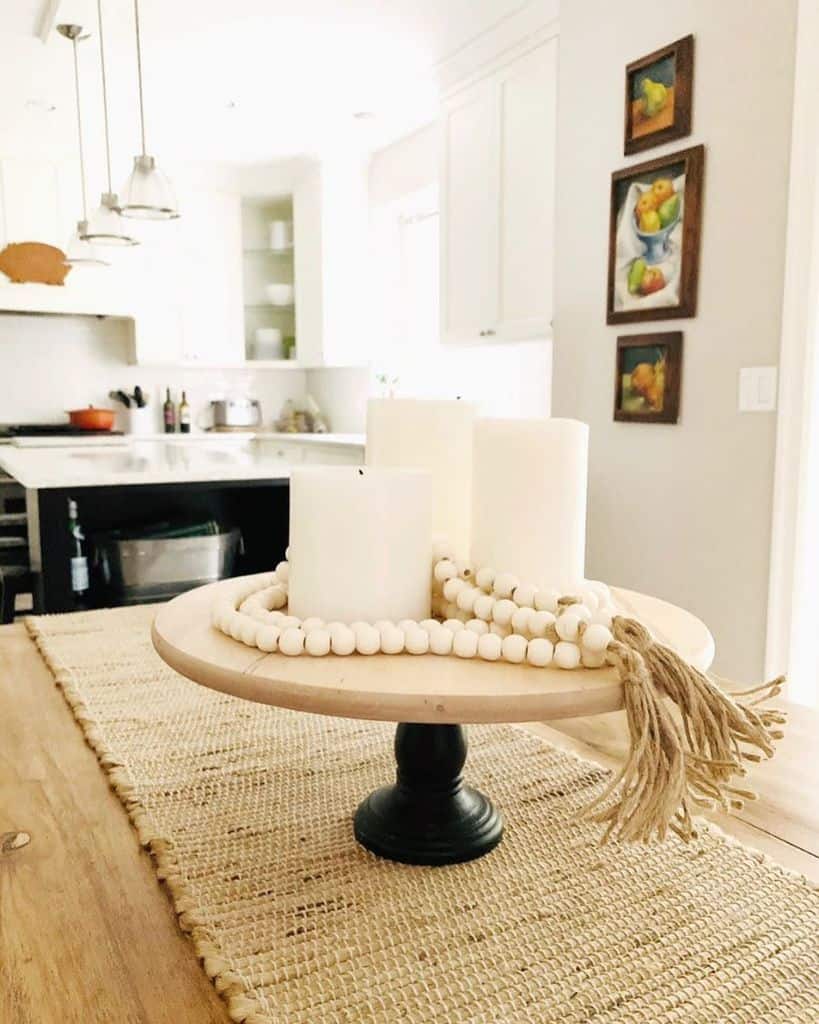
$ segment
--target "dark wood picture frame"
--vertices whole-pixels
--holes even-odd
[[[699,263],[700,235],[705,149],[703,144],[614,172],[611,177],[607,297],[607,324],[653,321],[695,316],[696,312]],[[685,178],[682,231],[683,235],[678,304],[674,306],[648,306],[644,309],[614,310],[618,208],[617,203],[619,183],[635,178],[659,176],[664,169],[680,163],[684,165]]]
[[[694,35],[688,35],[627,65],[625,76],[624,154],[628,155],[640,152],[658,145],[690,135],[692,130],[692,114],[694,55]],[[632,83],[636,75],[660,61],[674,56],[674,114],[672,123],[666,127],[637,137],[633,137],[634,124],[633,119],[634,112]]]
[[[682,350],[683,336],[682,332],[672,331],[618,337],[615,362],[614,407],[614,420],[620,422],[677,424],[679,416],[682,362]],[[662,410],[655,412],[630,412],[622,410],[622,384],[624,356],[630,349],[656,347],[665,349],[666,360]]]

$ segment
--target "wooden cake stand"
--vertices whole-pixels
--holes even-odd
[[[435,865],[458,863],[479,857],[495,847],[502,837],[503,819],[486,796],[464,784],[461,772],[468,752],[463,724],[543,721],[611,712],[623,707],[622,688],[612,668],[565,670],[435,655],[325,656],[266,654],[229,638],[210,625],[215,600],[236,588],[236,579],[202,587],[176,598],[159,610],[152,629],[153,646],[170,667],[197,683],[240,698],[299,711],[343,717],[398,722],[395,741],[397,782],[372,792],[359,806],[354,819],[355,838],[375,854],[403,863]],[[658,640],[672,647],[699,669],[707,670],[714,656],[714,642],[706,626],[690,613],[662,601],[618,588],[612,592],[620,610],[647,625]]]

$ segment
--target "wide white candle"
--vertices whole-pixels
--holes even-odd
[[[435,534],[450,541],[458,557],[467,557],[469,550],[473,427],[478,407],[473,403],[460,400],[432,400],[390,398],[369,400],[367,414],[366,463],[371,466],[400,467],[428,470],[432,475],[433,529]]]
[[[519,580],[543,588],[571,589],[584,579],[589,430],[587,424],[567,419],[514,420],[498,419],[478,419],[475,425],[472,519],[472,560],[477,567],[490,566],[497,571],[513,573]]]
[[[411,619],[422,620],[430,615],[430,569],[432,556],[431,475],[420,471],[346,466],[293,467],[290,479],[289,612],[300,618],[315,616],[328,621],[346,622]]]

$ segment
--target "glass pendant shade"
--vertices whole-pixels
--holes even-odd
[[[123,217],[156,220],[168,220],[178,218],[179,214],[174,190],[168,178],[156,164],[155,158],[145,154],[135,156],[133,170],[122,189],[119,210]]]
[[[107,192],[102,194],[100,205],[87,222],[87,234],[83,236],[82,240],[101,246],[127,247],[139,244],[137,239],[128,235],[124,229],[118,209],[118,197],[113,193]]]
[[[88,221],[78,221],[76,230],[68,242],[64,263],[69,266],[88,267],[101,267],[110,266],[110,263],[101,256],[92,242],[88,240]]]

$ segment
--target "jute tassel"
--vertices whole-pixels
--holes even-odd
[[[630,736],[630,750],[626,762],[602,794],[583,810],[583,816],[608,825],[603,838],[647,842],[655,835],[662,840],[670,829],[687,842],[697,835],[692,815],[704,809],[741,807],[744,800],[756,798],[753,792],[732,785],[732,779],[746,775],[745,763],[773,756],[773,742],[781,737],[785,713],[772,709],[758,709],[759,704],[780,694],[784,678],[730,696],[669,648],[655,641],[639,621],[615,616],[611,629],[613,639],[607,649],[607,660],[621,675]],[[735,697],[754,697],[740,704]]]

